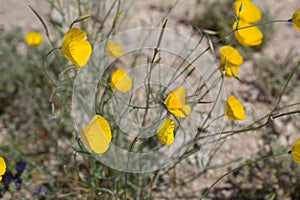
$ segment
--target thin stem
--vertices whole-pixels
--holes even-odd
[[[143,118],[142,126],[144,126],[146,122],[146,117],[149,109],[148,108],[150,103],[149,100],[151,91],[151,86],[150,79],[151,81],[152,70],[154,66],[156,58],[156,57],[159,52],[160,45],[162,40],[165,29],[167,23],[167,19],[166,19],[163,24],[162,29],[160,33],[160,34],[156,48],[154,49],[154,53],[151,61],[150,70],[148,74],[146,75],[148,76],[147,83],[146,91],[147,91],[146,109]]]
[[[277,101],[276,105],[279,105],[281,101],[282,97],[285,92],[290,81],[292,77],[295,73],[300,65],[300,61],[294,68],[288,78],[281,93],[280,94],[280,95]]]
[[[42,18],[38,13],[37,10],[36,12],[30,4],[29,7],[34,13],[38,18],[39,20],[42,24],[45,30],[46,34],[48,40],[52,46],[53,47],[54,45],[50,38],[49,32],[47,27],[46,24]]]
[[[228,171],[221,176],[213,182],[213,183],[206,191],[200,199],[201,200],[208,195],[208,194],[213,187],[221,180],[228,175],[246,166],[262,161],[264,161],[273,157],[279,156],[282,155],[287,154],[287,152],[280,152],[282,153],[273,154],[263,157],[256,159],[252,161],[247,161],[243,164],[239,166]]]

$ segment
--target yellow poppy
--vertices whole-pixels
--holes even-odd
[[[256,46],[261,44],[262,43],[263,35],[260,29],[256,26],[252,25],[249,23],[243,20],[239,20],[238,22],[236,21],[234,22],[233,27],[234,31],[237,27],[237,29],[234,33],[235,38],[236,38],[239,43],[245,46]],[[238,28],[237,26],[238,23]],[[247,27],[250,26],[252,27]],[[247,28],[242,28],[245,27]],[[238,29],[241,28],[243,29]]]
[[[168,117],[157,127],[157,137],[158,139],[162,144],[167,146],[168,145],[172,144],[174,140],[174,121]]]
[[[225,70],[226,77],[227,76],[232,77],[234,72],[235,75],[238,75],[238,66],[242,64],[243,62],[243,58],[235,48],[231,46],[223,46],[219,49],[220,53],[220,60],[221,60],[219,69],[220,69],[221,72]]]
[[[0,182],[2,179],[2,175],[4,175],[6,171],[6,165],[5,161],[1,156],[0,159]]]
[[[220,68],[219,68],[221,72],[225,71],[225,75],[229,77],[238,76],[238,66],[234,65],[233,65],[229,63],[229,64],[224,65],[220,65]]]
[[[32,46],[36,46],[41,44],[43,37],[40,33],[32,31],[31,31],[29,32],[28,32],[25,34],[24,39],[28,45]]]
[[[89,151],[92,151],[99,154],[105,152],[109,147],[110,142],[112,138],[111,130],[109,125],[107,121],[101,116],[99,115],[95,115],[89,123],[89,124],[80,130],[80,135],[83,143],[85,144]]]
[[[244,114],[244,110],[243,106],[239,100],[234,97],[235,96],[230,95],[224,105],[225,115],[231,120],[243,120],[245,118]]]
[[[92,51],[92,47],[87,39],[87,37],[86,33],[82,30],[78,28],[70,28],[64,36],[63,41],[62,48],[62,52],[65,57],[74,64],[79,67],[86,65],[90,57]]]
[[[291,153],[293,160],[299,164],[300,164],[300,138],[298,138],[295,142],[292,147]]]
[[[184,118],[188,115],[189,115],[191,110],[190,107],[191,106],[185,105],[185,89],[183,86],[179,86],[169,93],[164,101],[164,103],[168,109],[170,113],[171,113],[176,116]]]
[[[233,8],[237,17],[240,19],[250,23],[254,23],[260,20],[262,15],[260,10],[252,1],[248,0],[236,0],[233,4]]]
[[[116,88],[117,90],[122,92],[126,92],[131,89],[132,85],[132,81],[131,79],[123,69],[119,68],[115,70],[114,70],[111,75],[110,83],[109,84],[112,89]]]
[[[300,31],[300,9],[296,10],[293,14],[292,19],[293,24],[296,29]]]
[[[108,40],[107,42],[106,49],[106,53],[108,56],[117,57],[121,56],[123,54],[122,49],[119,43],[116,42],[112,40]]]

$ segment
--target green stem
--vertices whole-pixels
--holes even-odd
[[[34,13],[38,18],[39,20],[42,24],[45,30],[46,34],[48,40],[52,46],[53,48],[54,46],[54,45],[50,38],[49,32],[47,27],[46,24],[42,18],[38,13],[37,10],[36,12],[30,4],[29,7]]]
[[[290,81],[292,77],[295,73],[300,65],[300,61],[294,68],[288,78],[281,93],[280,94],[280,95],[277,101],[276,106],[278,106],[280,104],[282,97],[285,92]]]
[[[146,117],[149,109],[148,109],[150,102],[149,100],[151,91],[151,87],[150,82],[152,73],[152,69],[153,69],[155,63],[156,57],[159,52],[160,45],[162,40],[166,25],[168,20],[166,19],[163,24],[162,29],[160,33],[156,48],[154,49],[154,53],[151,61],[150,70],[148,74],[146,75],[148,76],[147,83],[146,91],[147,91],[146,108],[145,113],[143,117],[142,126],[144,126],[146,122]]]

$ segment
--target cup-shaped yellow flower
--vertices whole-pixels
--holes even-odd
[[[300,164],[300,138],[298,138],[294,143],[292,147],[291,153],[293,160],[299,164]]]
[[[292,22],[295,28],[300,31],[300,9],[296,10],[293,14],[292,18]]]
[[[112,40],[108,40],[107,42],[106,49],[106,53],[108,56],[117,57],[121,56],[123,54],[122,49],[120,44]]]
[[[169,112],[176,116],[184,118],[188,115],[189,115],[191,110],[190,106],[186,105],[185,104],[185,94],[186,92],[184,87],[183,86],[179,86],[169,93],[164,101],[164,103],[166,106]]]
[[[250,23],[254,23],[260,20],[262,15],[260,10],[252,1],[248,0],[236,0],[233,4],[233,8],[237,17],[240,19]]]
[[[226,64],[226,67],[225,65],[221,65],[220,68],[219,68],[221,72],[225,71],[225,75],[228,77],[233,77],[238,76],[238,66],[230,64]]]
[[[233,25],[233,30],[236,30],[234,33],[234,35],[237,40],[241,45],[248,46],[256,46],[261,44],[263,40],[263,35],[260,29],[256,26],[252,25],[249,23],[243,20],[239,20],[238,22],[236,20]],[[238,27],[237,26],[238,23]],[[237,27],[237,30],[236,29]]]
[[[6,164],[5,160],[1,157],[0,158],[0,182],[2,179],[2,175],[4,175],[6,171]]]
[[[170,117],[167,117],[157,128],[157,137],[158,139],[162,144],[167,146],[168,145],[172,144],[174,140],[174,120],[170,119]]]
[[[244,114],[244,110],[243,106],[239,100],[235,97],[231,95],[230,95],[227,100],[224,104],[225,115],[231,120],[243,120],[245,118]]]
[[[40,33],[33,31],[29,31],[31,32],[27,32],[24,37],[24,39],[28,45],[32,46],[36,46],[41,44],[43,37]]]
[[[63,41],[62,48],[62,52],[65,57],[74,64],[79,67],[86,65],[90,57],[92,50],[92,49],[91,45],[87,39],[87,37],[86,33],[82,30],[78,28],[70,28],[64,36]]]
[[[109,125],[107,121],[100,115],[95,115],[92,119],[85,127],[80,130],[80,136],[82,141],[89,151],[92,151],[99,154],[106,152],[109,147],[110,142],[112,138],[111,130]]]
[[[230,46],[223,46],[219,49],[220,55],[220,60],[221,60],[219,69],[220,69],[221,72],[225,70],[225,75],[231,77],[233,76],[233,72],[236,75],[238,75],[238,66],[242,64],[243,62],[243,58],[238,51],[234,47]]]
[[[132,81],[131,79],[123,69],[119,68],[112,72],[110,80],[109,85],[113,90],[114,88],[121,92],[126,92],[131,89],[132,85]]]

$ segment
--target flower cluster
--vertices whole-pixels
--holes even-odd
[[[248,0],[236,0],[233,4],[233,6],[237,19],[232,26],[233,30],[235,30],[234,35],[237,40],[241,45],[248,46],[256,46],[261,44],[263,39],[263,35],[261,31],[257,26],[256,26],[252,24],[258,22],[261,18],[261,13],[259,9],[252,1]]]
[[[85,127],[81,128],[80,133],[81,140],[90,152],[93,152],[99,154],[103,153],[107,151],[112,138],[112,135],[109,123],[100,114],[96,114]],[[115,89],[121,92],[126,92],[130,90],[132,86],[132,80],[122,68],[116,68],[118,69],[112,70],[108,84],[111,89]],[[112,40],[108,40],[106,47],[106,55],[108,56],[117,57],[123,54],[121,46],[116,42]],[[87,59],[91,53],[88,51],[84,51]],[[86,62],[82,65],[83,67]],[[71,59],[68,60],[72,61]]]
[[[170,113],[176,117],[179,117],[184,118],[188,116],[190,114],[191,110],[190,106],[185,104],[185,98],[186,92],[184,87],[180,85],[170,92],[168,94],[163,102],[166,107]],[[156,130],[158,139],[162,144],[167,146],[168,145],[172,144],[174,140],[174,133],[175,125],[174,120],[173,120],[168,116],[167,115],[166,119],[159,124]]]
[[[21,162],[16,162],[15,167],[16,173],[14,173],[11,171],[10,170],[6,171],[6,172],[3,177],[4,191],[5,191],[9,190],[9,186],[12,184],[14,184],[16,188],[16,189],[20,189],[22,185],[22,177],[21,177],[24,172],[27,168],[27,163],[20,161]],[[0,165],[2,165],[3,167],[3,161],[4,161],[1,157],[0,161]],[[4,167],[5,167],[5,161],[4,163]],[[1,169],[3,169],[2,167]],[[2,170],[1,172],[3,172]]]

